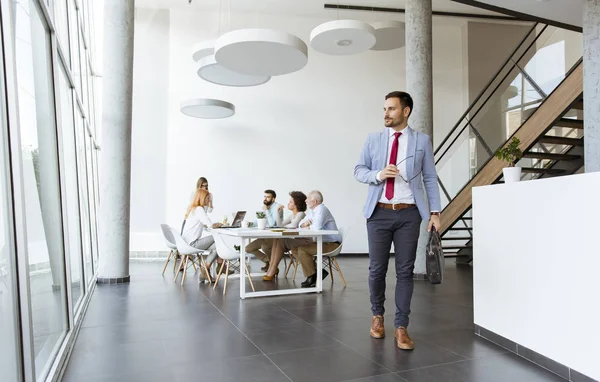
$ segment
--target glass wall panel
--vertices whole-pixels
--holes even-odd
[[[93,273],[92,265],[90,220],[88,190],[87,158],[86,155],[86,143],[87,131],[85,130],[84,119],[78,110],[75,117],[76,121],[76,136],[77,158],[78,180],[79,189],[80,207],[81,226],[82,234],[82,245],[84,265],[86,280],[89,280]]]
[[[74,309],[76,313],[83,295],[82,270],[81,231],[79,213],[79,202],[77,178],[75,131],[73,113],[73,101],[72,90],[68,83],[65,72],[61,69],[59,72],[58,82],[61,113],[60,112],[62,147],[62,158],[65,183],[64,198],[62,199],[66,202],[67,218],[68,251],[70,260],[72,302]]]
[[[68,0],[69,20],[69,25],[72,55],[71,56],[71,73],[73,80],[75,83],[75,88],[80,95],[81,93],[81,65],[80,58],[78,52],[80,51],[79,44],[78,21],[77,15],[77,11],[75,7],[74,0]]]
[[[94,176],[92,157],[94,149],[91,136],[87,135],[86,138],[86,157],[88,180],[88,194],[90,218],[90,230],[92,266],[94,271],[96,268],[92,260],[96,258],[97,247],[96,226],[96,209],[94,203],[95,197],[93,176]],[[90,282],[93,276],[93,271],[92,274],[87,277]]]
[[[54,20],[56,31],[57,37],[59,41],[67,62],[69,62],[70,58],[69,34],[69,28],[67,12],[67,0],[56,0],[54,3]]]
[[[23,201],[25,208],[27,251],[29,265],[30,303],[32,313],[35,360],[35,370],[38,380],[44,377],[55,356],[67,329],[67,320],[64,255],[59,174],[54,105],[50,42],[50,34],[36,1],[17,1],[13,6],[18,93],[18,101],[23,187]]]
[[[16,269],[14,248],[10,239],[11,235],[10,227],[13,223],[9,213],[12,200],[9,196],[10,183],[7,157],[8,150],[6,144],[8,140],[5,120],[6,112],[4,97],[0,97],[0,228],[0,367],[1,373],[0,380],[13,381],[18,381],[19,352],[17,346],[17,317],[15,287],[16,278],[13,270]],[[0,91],[4,94],[4,84],[2,80],[4,74],[0,65]],[[0,50],[0,63],[3,59]]]

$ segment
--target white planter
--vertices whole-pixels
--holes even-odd
[[[519,182],[521,178],[521,169],[522,168],[514,166],[516,167],[507,167],[503,168],[504,182],[507,183]]]
[[[265,230],[266,228],[267,223],[267,219],[265,218],[261,219],[257,219],[257,228],[260,230]]]

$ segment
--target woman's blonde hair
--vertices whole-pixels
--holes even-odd
[[[208,199],[209,193],[207,190],[201,189],[197,189],[189,206],[186,212],[184,219],[188,219],[187,218],[192,211],[197,207],[205,207],[207,199]]]

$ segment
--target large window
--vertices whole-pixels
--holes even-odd
[[[54,105],[50,33],[36,1],[15,1],[14,11],[15,53],[17,72],[21,161],[23,170],[23,202],[25,209],[27,255],[29,266],[30,301],[33,325],[33,342],[35,357],[35,370],[38,380],[44,377],[61,343],[67,329],[65,274],[60,187]]]
[[[4,74],[0,66],[0,186],[0,366],[1,380],[12,381],[18,381],[19,357],[16,337],[18,332],[17,327],[16,291],[14,286],[16,279],[14,271],[16,268],[14,263],[15,257],[14,246],[10,238],[12,222],[10,211],[12,199],[9,192],[10,181],[7,169],[8,162],[7,157],[7,145],[8,141],[6,121],[6,111],[4,95],[4,85],[2,81]],[[0,49],[0,63],[4,60]]]
[[[93,276],[92,260],[90,215],[89,200],[87,164],[86,145],[87,132],[85,128],[84,120],[79,111],[78,111],[75,118],[76,122],[76,136],[77,158],[78,177],[80,204],[82,238],[83,246],[84,260],[86,280],[90,280]]]
[[[77,177],[77,167],[75,145],[75,130],[73,112],[73,103],[72,90],[68,83],[65,72],[62,68],[59,71],[58,81],[60,102],[61,107],[60,112],[62,147],[62,156],[61,160],[63,164],[62,168],[65,181],[64,195],[63,200],[66,205],[67,216],[68,248],[70,263],[70,267],[71,289],[74,311],[77,311],[79,305],[83,294],[82,271],[81,230],[79,212],[79,201]]]
[[[83,0],[0,0],[0,173],[0,381],[15,382],[55,380],[59,365],[66,359],[65,341],[74,334],[83,317],[79,313],[89,297],[89,284],[94,282],[94,266],[98,263],[96,209],[98,187],[95,142],[95,119],[92,114],[96,109],[92,73],[95,65],[90,59],[95,47],[95,40],[89,40],[94,31],[89,21],[95,14],[95,8],[87,8],[91,3]]]

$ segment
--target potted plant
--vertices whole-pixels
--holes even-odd
[[[519,182],[521,177],[521,168],[514,164],[522,157],[523,153],[519,147],[520,141],[517,137],[513,137],[511,141],[506,146],[499,149],[496,153],[496,157],[500,160],[508,163],[508,167],[503,168],[503,172],[504,178],[505,183],[515,182]]]
[[[257,221],[257,225],[259,230],[264,230],[266,229],[267,221],[265,212],[259,211],[257,212],[256,213]]]

